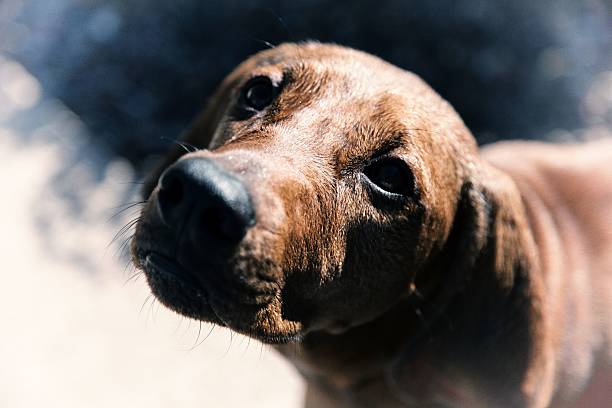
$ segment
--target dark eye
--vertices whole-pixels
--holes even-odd
[[[415,189],[415,181],[412,173],[405,162],[398,158],[381,158],[371,163],[365,168],[363,172],[370,182],[380,189],[387,193],[398,195],[407,196],[413,193]]]
[[[243,89],[242,95],[243,103],[248,107],[257,111],[261,111],[262,110],[271,104],[275,97],[276,92],[273,82],[267,77],[260,76],[252,79],[247,83]]]

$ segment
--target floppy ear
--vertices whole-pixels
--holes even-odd
[[[440,346],[457,359],[466,357],[469,364],[480,365],[480,372],[491,373],[492,378],[503,372],[506,383],[520,387],[532,356],[537,355],[540,345],[534,334],[542,316],[540,308],[537,266],[533,241],[520,194],[514,182],[506,175],[483,164],[473,176],[468,176],[462,187],[451,232],[442,253],[437,256],[434,265],[422,275],[432,274],[437,287],[430,290],[430,295],[419,304],[424,322],[414,341],[402,352],[397,362],[397,374],[402,364],[411,360],[419,351],[419,344],[425,347],[433,341],[448,342]],[[423,276],[421,285],[426,285],[429,276]]]
[[[470,304],[475,306],[472,312],[476,313],[478,308],[489,307],[493,315],[493,305],[501,307],[500,300],[510,296],[526,297],[530,289],[528,273],[536,266],[534,259],[534,246],[521,197],[515,184],[508,176],[483,164],[477,174],[468,176],[462,186],[450,234],[443,249],[425,273],[417,277],[416,288],[425,287],[431,296],[424,302],[435,306],[427,311],[427,305],[423,304],[424,312],[429,313],[429,320],[433,321],[443,313],[448,313],[449,306],[460,299],[460,305]],[[436,283],[437,287],[431,287],[431,281]]]
[[[480,254],[481,262],[475,270],[475,279],[491,279],[497,289],[503,292],[514,289],[516,284],[526,278],[525,274],[537,266],[535,260],[535,246],[527,218],[526,211],[522,197],[514,181],[508,176],[499,170],[486,166],[481,178],[481,184],[477,187],[488,209],[489,217],[486,228],[486,238]]]
[[[452,283],[459,285],[464,285],[471,274],[470,272],[479,261],[490,235],[490,226],[493,215],[494,207],[486,191],[480,184],[468,179],[462,186],[453,224],[445,249],[448,259],[453,259],[449,272],[453,271],[451,277]]]
[[[472,330],[474,334],[502,346],[505,342],[515,353],[515,360],[504,362],[510,367],[515,367],[519,364],[527,365],[529,356],[540,347],[542,339],[532,337],[543,319],[541,298],[543,291],[543,284],[536,246],[523,198],[514,181],[506,174],[492,167],[485,167],[486,173],[480,188],[490,209],[486,241],[470,276],[470,281],[465,296],[471,300],[471,312],[479,315],[479,322],[473,324]]]
[[[540,332],[544,319],[542,296],[544,289],[537,250],[523,198],[514,181],[506,174],[494,168],[484,165],[479,182],[475,187],[488,209],[488,217],[483,234],[469,234],[475,237],[479,251],[468,274],[463,290],[449,306],[450,310],[464,307],[457,315],[457,323],[465,329],[464,348],[475,347],[484,364],[482,373],[505,373],[505,381],[509,390],[523,388],[525,395],[508,394],[509,405],[522,405],[525,399],[533,398],[529,393],[538,389],[537,382],[546,381],[547,365],[542,362],[538,365],[534,361],[545,357],[544,347],[548,339]],[[481,208],[480,200],[468,199],[465,205],[469,208]],[[542,369],[531,370],[536,365]]]
[[[142,194],[143,198],[148,198],[157,184],[159,178],[165,169],[185,154],[192,148],[204,149],[208,148],[219,125],[224,116],[231,101],[230,95],[232,88],[232,82],[226,79],[219,87],[207,103],[206,107],[191,126],[179,137],[178,141],[186,142],[186,147],[181,146],[178,142],[172,149],[162,160],[153,172],[146,177],[142,190]]]
[[[423,324],[413,343],[403,352],[398,360],[398,367],[414,356],[418,349],[415,344],[433,339],[453,339],[453,347],[470,349],[474,344],[488,341],[517,327],[531,327],[528,299],[530,286],[527,276],[532,262],[530,237],[520,195],[513,181],[503,174],[482,164],[475,174],[467,176],[461,188],[451,230],[444,247],[425,271],[417,275],[416,288],[425,288],[426,294],[417,300]],[[510,336],[498,342],[515,341],[516,349],[525,350],[528,344],[522,336]],[[512,321],[512,328],[503,326]],[[500,360],[499,364],[514,364]],[[451,330],[454,336],[448,336]]]
[[[455,294],[461,291],[467,286],[478,263],[482,262],[482,255],[488,242],[492,213],[492,206],[481,185],[471,180],[467,180],[462,185],[451,229],[443,248],[424,273],[417,275],[415,285],[421,291],[425,290],[433,296],[422,306],[427,309],[427,304],[435,305],[434,309],[428,311],[430,321],[436,320],[439,315],[443,313]],[[435,282],[438,287],[431,287],[431,282]]]

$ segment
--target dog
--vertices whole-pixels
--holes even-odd
[[[535,142],[502,142],[480,149],[455,110],[415,75],[365,53],[335,45],[309,42],[277,46],[248,58],[223,81],[208,105],[182,139],[193,151],[177,146],[145,185],[145,203],[132,240],[133,262],[144,272],[152,292],[164,305],[183,315],[222,326],[272,345],[292,362],[307,381],[305,404],[307,408],[353,407],[608,407],[612,396],[612,141],[560,145]]]

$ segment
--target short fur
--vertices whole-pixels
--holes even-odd
[[[612,395],[612,141],[567,145],[520,142],[500,143],[481,150],[454,110],[418,77],[367,54],[339,46],[309,43],[282,45],[249,58],[224,80],[206,109],[183,139],[203,149],[187,154],[177,148],[148,182],[148,203],[137,226],[133,247],[135,265],[144,269],[144,256],[153,249],[173,257],[171,241],[156,211],[157,180],[163,169],[181,157],[208,157],[245,183],[255,203],[257,221],[225,264],[214,272],[224,287],[192,287],[145,270],[152,290],[165,305],[187,316],[217,323],[275,346],[292,361],[308,383],[306,407],[605,407]],[[408,163],[416,182],[415,196],[401,205],[382,204],[364,185],[362,169],[373,157],[391,153]],[[235,108],[241,87],[250,78],[264,74],[283,86],[272,106],[250,118],[239,117]]]

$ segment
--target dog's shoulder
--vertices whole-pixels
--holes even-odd
[[[551,233],[563,237],[559,242],[561,254],[566,259],[561,268],[569,271],[567,278],[574,289],[585,286],[575,283],[588,269],[590,289],[585,291],[593,304],[593,310],[602,329],[609,355],[612,356],[612,300],[609,295],[612,285],[612,138],[582,143],[561,144],[525,141],[496,143],[481,149],[482,157],[488,162],[508,174],[516,183],[527,207],[541,206],[539,211],[532,211],[531,223],[540,246],[552,242]],[[541,219],[549,219],[548,228],[544,227],[547,223]],[[578,247],[583,248],[577,252]]]
[[[483,158],[495,166],[507,171],[518,170],[525,167],[533,169],[551,170],[564,169],[580,174],[584,171],[590,172],[595,171],[602,171],[612,173],[612,168],[608,165],[612,159],[612,138],[605,138],[588,142],[576,143],[559,143],[519,140],[498,142],[487,145],[481,147],[480,151]]]
[[[599,209],[593,206],[598,203],[612,202],[612,139],[603,139],[595,141],[582,143],[554,143],[523,141],[501,142],[486,146],[481,149],[481,155],[489,163],[505,172],[520,185],[527,185],[549,199],[563,202],[571,208],[577,209],[588,201],[591,212],[598,213],[608,211],[606,206]]]

